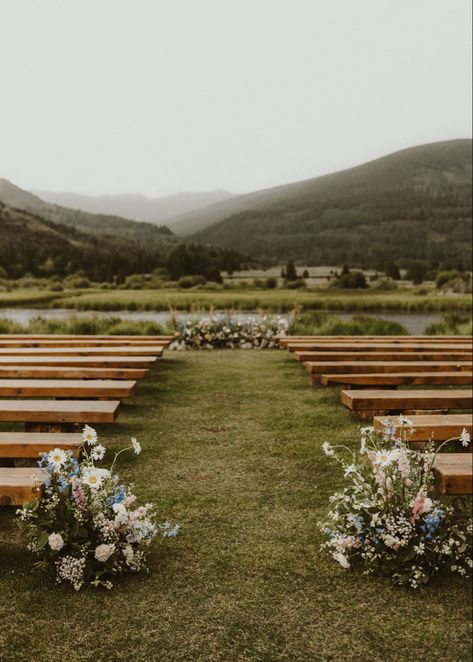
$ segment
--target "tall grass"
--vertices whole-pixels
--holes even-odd
[[[429,325],[426,330],[426,335],[472,335],[473,325],[471,316],[463,315],[456,313],[447,313],[442,315],[442,319],[438,322],[434,322]]]
[[[60,320],[54,319],[49,319],[39,316],[30,320],[28,324],[24,325],[5,318],[0,318],[0,333],[9,334],[62,334],[85,335],[160,335],[172,332],[171,330],[151,321],[130,321],[117,318],[107,318],[98,316],[89,318],[81,318],[73,315],[68,318]]]
[[[294,335],[402,335],[408,335],[408,332],[404,326],[397,322],[375,318],[367,316],[355,316],[348,320],[341,320],[327,313],[313,312],[305,312],[295,317],[289,328],[289,334]]]

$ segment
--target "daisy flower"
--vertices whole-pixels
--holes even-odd
[[[97,442],[97,433],[94,428],[91,427],[87,425],[83,428],[82,439],[83,443],[87,443],[89,445],[95,445]]]

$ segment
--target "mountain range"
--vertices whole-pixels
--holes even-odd
[[[472,140],[463,139],[423,145],[403,150],[356,167],[324,176],[235,197],[174,219],[173,228],[176,233],[190,233],[195,241],[234,248],[266,262],[281,262],[289,257],[302,264],[348,264],[379,267],[389,261],[425,260],[433,263],[452,262],[471,268],[472,188]]]
[[[227,191],[221,189],[207,192],[184,192],[160,198],[150,198],[141,194],[131,193],[127,194],[92,196],[69,192],[64,193],[38,190],[33,190],[32,193],[43,201],[60,206],[91,213],[117,216],[136,221],[144,221],[156,224],[161,224],[165,222],[172,228],[173,223],[172,218],[231,198],[233,195]]]

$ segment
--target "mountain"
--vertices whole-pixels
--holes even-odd
[[[471,212],[472,140],[463,139],[429,144],[406,149],[353,168],[316,178],[235,197],[174,219],[173,228],[176,233],[193,232],[192,240],[233,248],[269,263],[281,262],[291,258],[302,264],[334,264],[348,263],[354,266],[370,266],[377,267],[394,260],[404,264],[414,260],[425,260],[433,263],[450,262],[471,268]]]
[[[176,216],[208,206],[214,203],[226,200],[232,197],[232,194],[222,189],[213,191],[192,193],[186,192],[159,198],[150,198],[140,194],[128,194],[91,196],[68,192],[63,193],[39,190],[33,190],[32,193],[43,201],[49,203],[96,214],[116,215],[131,220],[160,224],[166,221],[172,228],[172,217]]]
[[[72,227],[81,232],[104,237],[119,237],[133,241],[148,242],[152,244],[173,243],[177,241],[168,227],[164,226],[160,227],[150,223],[138,222],[112,215],[94,214],[68,208],[46,202],[33,194],[17,186],[5,179],[0,179],[0,201],[11,207],[28,211],[45,219],[66,226]]]

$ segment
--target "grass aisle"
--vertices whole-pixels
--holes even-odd
[[[418,594],[391,588],[389,582],[347,573],[319,551],[320,535],[316,527],[327,507],[327,498],[337,485],[333,477],[334,466],[321,452],[320,445],[327,439],[356,445],[357,425],[340,405],[337,389],[310,389],[301,367],[284,352],[218,351],[197,353],[167,353],[149,381],[141,383],[131,405],[125,407],[117,425],[102,429],[104,440],[120,447],[132,433],[141,441],[145,452],[137,458],[123,458],[120,470],[125,480],[135,480],[139,497],[159,501],[164,515],[182,523],[182,535],[152,553],[150,576],[132,576],[118,582],[112,592],[86,590],[78,595],[68,588],[55,586],[29,573],[30,559],[23,549],[10,516],[0,513],[0,656],[2,660],[195,660],[352,660],[470,660],[470,584],[459,579],[444,578]]]

